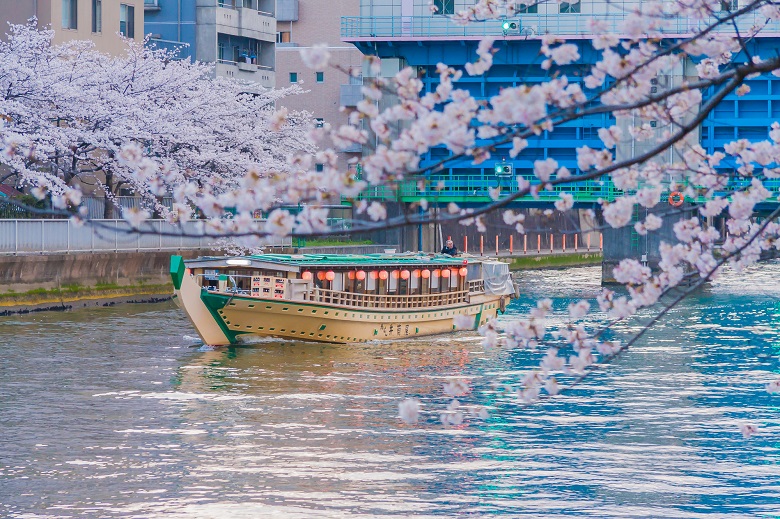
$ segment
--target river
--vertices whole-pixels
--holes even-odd
[[[402,342],[338,346],[265,340],[217,350],[200,347],[191,326],[173,304],[131,305],[0,318],[4,349],[0,362],[0,516],[23,519],[84,517],[163,518],[460,517],[618,517],[719,518],[780,517],[780,395],[769,395],[763,387],[780,374],[780,264],[767,264],[741,276],[717,281],[676,308],[625,355],[569,394],[525,409],[506,391],[534,360],[528,351],[483,348],[476,332]],[[598,290],[598,266],[554,271],[523,272],[520,276],[522,297],[512,303],[504,319],[529,308],[534,297],[549,296],[561,310],[575,297],[593,297]],[[437,412],[448,404],[441,385],[451,376],[468,377],[474,389],[462,402],[489,406],[490,417],[458,427],[442,427]],[[398,401],[413,396],[423,400],[423,420],[414,427],[396,418]],[[759,424],[759,433],[748,440],[739,433],[739,423]],[[613,333],[618,338],[638,326],[628,322]]]

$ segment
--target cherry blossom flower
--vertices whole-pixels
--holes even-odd
[[[467,381],[461,379],[457,379],[451,381],[444,384],[443,389],[444,393],[451,397],[456,397],[463,396],[469,393],[471,389]]]
[[[408,424],[415,424],[418,422],[420,413],[420,402],[416,399],[408,398],[398,403],[399,413],[399,418]]]
[[[327,44],[322,43],[307,47],[301,48],[300,53],[303,62],[305,66],[316,71],[322,71],[327,68],[331,57]]]
[[[750,439],[753,435],[757,434],[759,429],[757,425],[753,424],[740,424],[739,429],[745,439]]]

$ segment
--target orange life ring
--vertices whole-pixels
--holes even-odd
[[[684,201],[684,196],[678,191],[674,191],[669,194],[668,199],[669,204],[674,207],[678,207],[682,205]]]

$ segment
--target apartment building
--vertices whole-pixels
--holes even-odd
[[[275,83],[276,0],[144,0],[145,29],[150,35],[150,44],[163,48],[178,48],[182,57],[208,63],[215,63],[215,75],[249,80],[266,88],[272,88]]]
[[[363,98],[361,92],[363,54],[354,45],[340,41],[339,25],[341,15],[357,15],[359,11],[359,0],[277,0],[276,50],[277,70],[276,86],[280,88],[298,83],[307,93],[287,99],[283,103],[291,109],[305,110],[313,114],[318,122],[336,127],[346,124],[349,110]],[[344,71],[356,71],[352,76],[333,67],[317,72],[306,67],[301,60],[300,49],[322,43],[327,44],[331,57],[331,64]],[[340,149],[339,164],[345,170],[356,167],[350,160],[361,157],[361,145]]]
[[[31,18],[36,17],[40,27],[49,27],[55,32],[54,43],[60,43],[70,40],[92,40],[99,50],[113,54],[122,53],[124,46],[121,38],[130,38],[140,42],[144,37],[144,13],[143,0],[0,0],[0,20],[16,24],[26,23]]]

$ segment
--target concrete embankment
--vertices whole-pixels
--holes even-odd
[[[209,253],[210,251],[187,250],[183,251],[154,251],[111,253],[83,253],[34,255],[0,256],[0,315],[12,313],[42,310],[57,310],[88,306],[113,304],[117,302],[147,302],[168,299],[172,293],[169,272],[170,255],[174,253],[190,258]]]
[[[545,253],[543,254],[502,256],[501,259],[510,262],[510,270],[515,271],[531,269],[546,269],[563,268],[579,266],[597,265],[601,264],[602,259],[602,255],[600,251],[585,252],[563,252],[557,251],[550,254]]]

